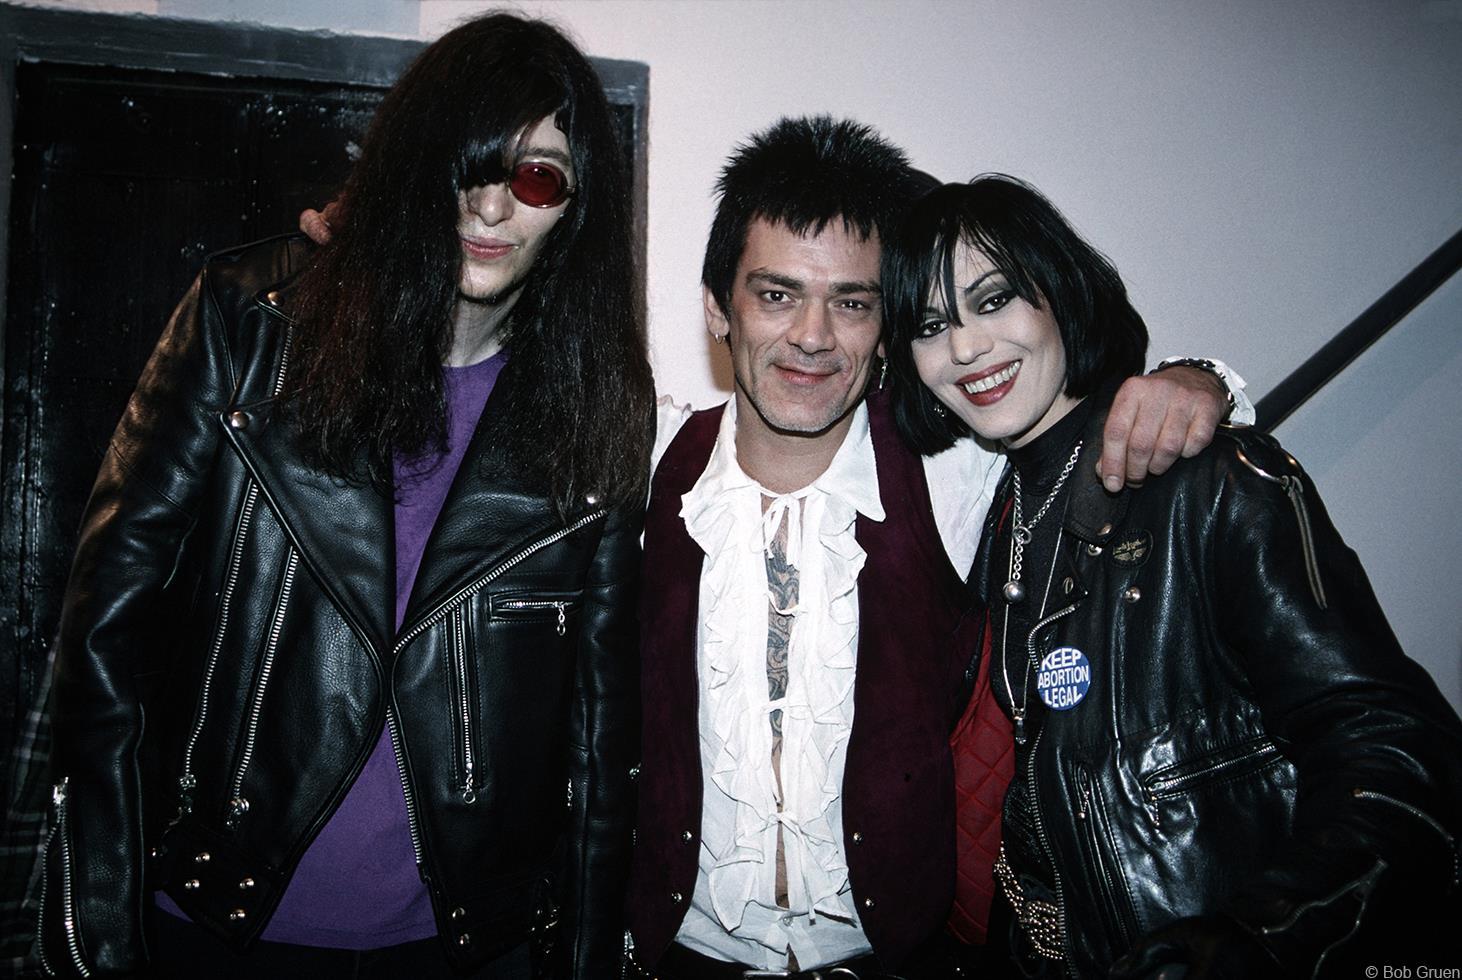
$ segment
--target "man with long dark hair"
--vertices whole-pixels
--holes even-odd
[[[55,695],[55,804],[39,930],[43,964],[57,974],[129,973],[150,965],[158,976],[602,976],[619,955],[637,699],[632,605],[653,411],[625,174],[604,93],[584,56],[546,24],[498,13],[458,27],[425,50],[383,101],[346,190],[332,241],[316,251],[294,236],[214,255],[166,329],[111,443],[85,516],[59,633]]]
[[[975,784],[957,786],[949,739],[969,695],[979,639],[964,580],[1003,461],[969,441],[925,464],[898,440],[882,380],[880,246],[926,183],[901,152],[864,125],[819,117],[783,120],[740,147],[726,166],[702,272],[706,324],[717,343],[727,345],[736,384],[726,406],[663,420],[645,527],[645,575],[641,606],[644,752],[630,897],[633,960],[640,976],[692,980],[758,976],[875,978],[954,977],[954,950],[940,938],[955,895],[956,846],[986,857],[961,938],[977,943],[985,937],[998,818],[955,834],[955,792],[968,791],[994,816],[1010,774],[1009,723],[989,717],[976,740]],[[1108,476],[1146,476],[1151,443],[1168,446],[1151,465],[1153,473],[1208,443],[1226,404],[1216,384],[1191,368],[1175,368],[1157,378],[1135,379],[1123,396],[1130,412],[1109,430]]]

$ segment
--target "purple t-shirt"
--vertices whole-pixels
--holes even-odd
[[[427,938],[437,933],[428,893],[416,869],[400,776],[388,730],[384,726],[371,755],[341,804],[306,851],[263,935],[264,940],[330,948],[371,949]],[[447,446],[445,454],[393,461],[397,500],[395,507],[396,629],[400,628],[423,552],[493,386],[506,360],[506,351],[471,366],[443,368],[447,413]],[[158,892],[158,905],[169,912],[184,914],[164,893]]]

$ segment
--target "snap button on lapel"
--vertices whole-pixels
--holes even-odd
[[[235,430],[246,430],[250,422],[249,416],[244,411],[234,411],[228,415],[228,425]]]
[[[1138,602],[1141,597],[1141,592],[1139,588],[1134,586],[1126,588],[1122,593],[1123,600],[1130,604]]]

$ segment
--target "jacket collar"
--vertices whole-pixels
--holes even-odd
[[[255,294],[254,302],[265,309],[282,317],[292,324],[296,322],[295,314],[298,307],[301,276],[303,265],[282,280],[269,286]]]
[[[519,410],[531,402],[522,391],[514,360],[509,358],[494,386],[425,547],[400,629],[404,634],[443,603],[526,546],[562,529],[566,524],[599,508],[587,498],[580,513],[561,516],[551,502],[547,474],[511,461],[504,447],[510,442],[508,429]]]
[[[394,505],[390,495],[365,482],[348,482],[313,471],[299,458],[288,403],[271,398],[231,407],[218,417],[229,441],[238,451],[307,567],[354,627],[381,651],[391,648],[394,636]],[[497,380],[423,553],[401,628],[403,634],[445,600],[526,543],[558,530],[565,523],[548,502],[542,474],[511,465],[503,451],[516,377],[511,359]],[[257,306],[290,322],[298,302],[298,276],[292,276],[255,294]]]
[[[1131,502],[1132,490],[1125,488],[1114,494],[1105,490],[1097,474],[1096,468],[1102,452],[1103,429],[1115,394],[1124,378],[1108,383],[1088,397],[1093,399],[1092,412],[1082,435],[1083,446],[1072,476],[1073,485],[1066,509],[1063,524],[1067,532],[1088,543],[1103,546],[1122,522]]]

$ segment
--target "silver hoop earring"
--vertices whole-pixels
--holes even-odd
[[[726,334],[713,334],[714,342],[718,345],[722,344],[726,342]]]
[[[888,371],[888,361],[885,357],[881,362],[877,390],[880,391],[884,390]]]

